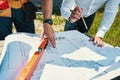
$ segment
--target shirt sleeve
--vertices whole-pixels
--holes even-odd
[[[116,15],[118,11],[119,3],[120,5],[120,0],[108,0],[106,3],[104,14],[102,21],[100,25],[96,34],[96,36],[103,38],[105,34],[110,28],[111,27]]]
[[[68,20],[71,14],[70,9],[73,10],[75,8],[76,4],[75,5],[75,0],[63,0],[60,10],[62,17],[63,17],[67,20]]]

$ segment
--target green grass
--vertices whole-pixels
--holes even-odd
[[[104,41],[114,46],[119,46],[120,48],[120,8],[119,6],[119,11],[112,26],[111,26],[110,30],[106,33],[104,38],[103,39]],[[96,16],[93,23],[91,28],[88,33],[89,34],[92,36],[94,36],[96,34],[97,30],[98,27],[102,19],[103,13],[103,8],[101,8],[96,14]]]

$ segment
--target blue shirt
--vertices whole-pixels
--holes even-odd
[[[84,0],[63,0],[63,2],[61,8],[61,14],[64,18],[68,20],[69,16],[70,18],[70,13],[71,15],[70,9],[73,10],[76,6],[80,6],[78,7],[83,8],[83,13],[81,14],[85,17],[87,17],[91,15],[97,11],[104,3],[105,5],[104,15],[103,17],[100,25],[96,34],[96,36],[101,37],[103,38],[105,34],[110,28],[118,11],[120,0],[86,0],[88,1]]]

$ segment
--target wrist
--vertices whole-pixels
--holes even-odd
[[[43,21],[43,25],[45,23],[49,23],[47,24],[53,25],[53,23],[52,19],[44,19]]]

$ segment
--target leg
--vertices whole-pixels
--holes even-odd
[[[0,40],[4,40],[6,36],[12,33],[12,21],[10,17],[0,17]]]
[[[34,22],[33,21],[28,23],[26,21],[25,23],[23,12],[21,8],[19,9],[13,9],[12,7],[12,18],[16,28],[17,32],[22,32],[35,33]]]
[[[64,31],[73,30],[77,29],[76,28],[75,25],[76,27],[76,23],[70,23],[70,22],[66,20]]]
[[[77,27],[78,31],[80,31],[82,33],[87,33],[90,28],[95,16],[95,12],[94,14],[86,18],[84,18],[88,28],[88,29],[87,31],[83,22],[82,19],[81,19],[76,22],[78,26]]]

